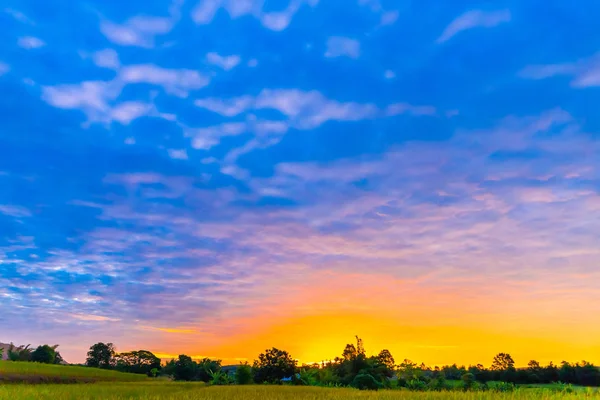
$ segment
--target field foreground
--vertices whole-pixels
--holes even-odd
[[[126,382],[138,382],[150,380],[146,376],[137,374],[123,373],[115,371],[76,366],[53,365],[24,362],[16,362],[0,361],[0,383],[28,383],[32,384],[51,383],[88,383],[113,381]]]
[[[159,400],[223,400],[227,399],[272,400],[304,399],[308,400],[375,399],[424,400],[428,399],[473,400],[520,400],[542,400],[591,398],[600,399],[599,394],[585,393],[581,392],[567,395],[557,394],[541,389],[528,389],[506,394],[485,392],[464,393],[458,392],[435,393],[429,392],[388,391],[370,392],[346,389],[280,386],[235,386],[207,387],[201,384],[162,382],[126,383],[105,383],[62,385],[0,385],[0,400],[50,399],[71,400],[80,399],[93,400],[98,399],[115,400],[136,399]]]

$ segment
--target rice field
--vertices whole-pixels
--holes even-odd
[[[159,400],[214,400],[237,399],[260,400],[296,399],[325,400],[355,399],[408,400],[444,399],[455,400],[516,400],[520,399],[527,400],[582,399],[600,399],[599,395],[592,392],[580,392],[569,394],[552,393],[552,391],[536,389],[525,389],[511,393],[471,392],[473,393],[447,392],[440,393],[430,392],[390,391],[369,392],[352,389],[341,389],[306,387],[247,386],[209,387],[202,384],[161,382],[147,383],[104,383],[91,384],[55,385],[0,385],[0,399],[13,400],[38,399],[91,400],[99,399],[114,400],[138,399]]]
[[[311,400],[372,399],[425,400],[429,399],[470,400],[533,400],[578,399],[587,398],[600,400],[600,392],[590,389],[580,388],[574,394],[559,393],[549,388],[523,388],[511,393],[477,392],[464,393],[460,392],[412,392],[405,390],[382,390],[378,392],[360,391],[356,389],[258,385],[248,386],[210,386],[200,383],[182,383],[159,379],[152,379],[144,376],[76,366],[48,365],[19,362],[0,362],[0,400],[94,400],[98,399],[115,400],[221,400],[232,399],[257,400],[302,399]]]
[[[0,361],[0,383],[4,382],[15,383],[87,383],[108,381],[117,382],[137,382],[150,380],[146,376],[99,369],[76,366],[52,365],[24,362],[16,362]]]
[[[116,400],[136,399],[159,400],[217,400],[234,399],[257,400],[286,400],[290,399],[323,400],[359,399],[364,400],[386,399],[411,400],[443,399],[454,400],[534,400],[575,399],[590,398],[600,399],[599,395],[592,392],[581,392],[570,394],[559,394],[543,389],[524,389],[511,393],[486,393],[477,392],[471,393],[453,392],[439,393],[427,392],[391,391],[368,392],[351,389],[342,389],[307,387],[279,386],[205,386],[201,384],[189,383],[155,382],[77,384],[71,385],[0,385],[0,400],[27,400],[31,399],[50,400],[93,400],[97,399]]]

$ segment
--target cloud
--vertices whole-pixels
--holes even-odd
[[[163,87],[167,92],[183,97],[187,95],[190,90],[196,90],[205,87],[209,82],[209,78],[194,70],[184,69],[165,69],[153,64],[143,64],[139,65],[134,65],[124,66],[119,73],[119,79],[127,84],[136,83],[145,83],[159,85]]]
[[[85,81],[78,84],[70,84],[51,86],[43,86],[42,91],[42,99],[55,107],[66,109],[79,109],[87,115],[88,123],[95,122],[109,123],[113,121],[117,121],[127,125],[133,120],[142,116],[154,116],[170,121],[176,121],[176,115],[159,112],[153,104],[139,101],[116,102],[125,86],[135,84],[146,84],[162,86],[167,93],[181,97],[186,97],[191,91],[203,88],[209,83],[209,78],[194,70],[184,69],[166,69],[153,64],[141,64],[124,66],[118,69],[117,77],[110,81]],[[110,50],[105,50],[94,54],[94,60],[97,65],[113,69],[119,62],[114,52]]]
[[[45,46],[45,42],[38,38],[29,36],[25,36],[18,39],[18,42],[17,42],[19,46],[25,49],[36,49],[41,48]]]
[[[16,218],[30,217],[31,216],[31,212],[27,209],[23,207],[15,205],[4,205],[0,204],[0,214],[2,214]]]
[[[128,125],[134,120],[143,116],[149,115],[156,111],[153,105],[141,102],[133,101],[129,102],[125,102],[118,104],[111,109],[110,114],[110,119],[117,121],[124,125]]]
[[[503,23],[509,22],[511,19],[511,14],[509,10],[486,11],[480,10],[471,10],[458,17],[448,25],[436,42],[439,43],[444,43],[459,33],[467,30],[480,27],[489,28],[495,27]]]
[[[123,46],[135,46],[145,48],[151,48],[155,46],[155,40],[157,36],[165,35],[171,31],[174,25],[174,21],[169,18],[140,16],[136,16],[121,24],[114,23],[106,20],[101,22],[100,27],[101,32],[105,35],[107,39],[116,44]]]
[[[254,100],[251,96],[242,96],[237,98],[229,99],[212,98],[202,99],[198,99],[193,103],[198,107],[203,108],[222,115],[230,117],[235,116],[247,110],[252,104]]]
[[[385,111],[386,116],[394,116],[403,114],[407,113],[412,114],[417,116],[434,115],[437,113],[435,107],[429,106],[416,106],[406,103],[397,103],[388,106]]]
[[[219,67],[226,71],[228,71],[236,67],[240,63],[241,59],[238,55],[222,56],[216,53],[212,52],[207,54],[206,58],[208,63]]]
[[[134,120],[143,116],[165,117],[156,110],[155,105],[137,101],[114,103],[122,89],[122,85],[118,82],[88,81],[80,84],[48,86],[42,88],[42,99],[55,107],[65,109],[78,109],[84,112],[88,119],[88,123],[94,122],[109,123],[115,121],[127,126]]]
[[[107,101],[116,98],[120,92],[120,87],[111,84],[111,83],[100,81],[87,81],[80,84],[72,84],[42,87],[42,98],[50,104],[58,108],[71,109],[81,109],[90,115],[106,112],[108,109]]]
[[[84,321],[89,322],[117,322],[121,321],[120,319],[116,318],[111,318],[109,317],[90,314],[68,314],[68,316],[76,320]]]
[[[330,37],[327,42],[327,49],[325,55],[326,57],[331,58],[339,57],[344,56],[351,58],[357,59],[360,55],[360,43],[356,40],[344,37],[339,37]]]
[[[263,27],[275,31],[282,31],[288,27],[293,17],[304,4],[314,7],[318,4],[318,0],[290,0],[285,10],[278,12],[262,12],[262,2],[258,2],[251,0],[201,0],[197,5],[192,12],[192,18],[196,24],[210,24],[220,9],[224,9],[229,15],[231,19],[235,19],[245,16],[252,16],[260,21]]]
[[[23,13],[20,11],[13,9],[9,8],[5,8],[4,11],[5,12],[12,16],[17,21],[31,25],[34,25],[34,22],[30,19]]]
[[[1,76],[9,72],[10,71],[10,67],[9,65],[5,63],[0,61],[0,76]]]
[[[96,65],[103,68],[115,69],[119,68],[120,64],[119,58],[117,52],[112,49],[105,49],[95,52],[93,55],[93,60]]]
[[[195,101],[195,105],[230,118],[250,111],[271,110],[277,111],[285,117],[285,121],[257,120],[251,119],[245,122],[233,122],[212,127],[188,130],[186,136],[193,138],[192,146],[197,149],[207,150],[217,145],[222,137],[237,135],[248,132],[253,133],[256,137],[241,147],[231,150],[226,157],[227,164],[222,172],[236,176],[245,176],[247,173],[232,165],[239,156],[255,149],[269,147],[279,142],[282,136],[291,128],[305,130],[314,129],[330,121],[346,122],[385,117],[391,117],[406,113],[418,116],[435,115],[436,109],[430,106],[415,106],[405,103],[392,104],[382,111],[374,104],[364,104],[353,102],[340,102],[328,99],[316,91],[303,91],[296,89],[264,89],[256,97],[244,96],[229,99],[213,98],[199,99]]]
[[[196,129],[190,129],[186,132],[186,136],[193,138],[192,143],[192,148],[207,150],[218,144],[221,138],[227,136],[233,136],[241,134],[245,132],[247,128],[247,124],[240,122],[234,122],[230,123],[227,123],[216,126]]]
[[[301,129],[312,129],[330,120],[347,121],[354,121],[375,116],[379,112],[374,104],[362,104],[351,102],[343,103],[327,99],[320,93],[316,91],[303,91],[296,89],[265,89],[256,97],[244,96],[227,100],[213,98],[196,100],[196,106],[230,117],[234,116],[252,109],[256,110],[267,109],[276,110],[290,119],[292,124]]]
[[[178,160],[187,160],[188,158],[187,150],[185,149],[169,149],[168,152],[170,158]]]
[[[540,80],[562,75],[572,76],[571,86],[575,88],[579,88],[596,87],[600,86],[600,55],[594,55],[594,56],[571,63],[558,64],[536,65],[529,66],[523,69],[520,73],[521,78]]]
[[[397,20],[399,16],[399,12],[397,11],[390,11],[382,14],[380,24],[383,26],[391,25],[395,23]]]

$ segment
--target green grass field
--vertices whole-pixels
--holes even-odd
[[[375,399],[424,400],[428,399],[471,400],[538,400],[600,398],[597,394],[580,393],[565,395],[557,394],[541,389],[524,389],[516,392],[504,394],[492,393],[464,393],[458,392],[436,393],[427,392],[423,393],[404,391],[389,391],[369,392],[350,389],[280,386],[248,386],[208,387],[201,384],[187,383],[157,382],[108,383],[64,385],[0,385],[0,400],[48,399],[73,400],[78,399],[93,400],[98,399],[115,400],[136,399],[159,400],[214,400],[237,399],[255,400],[304,399],[308,400]]]
[[[110,400],[144,399],[153,400],[216,400],[237,399],[258,400],[303,399],[311,400],[374,399],[424,400],[428,399],[481,400],[520,400],[546,400],[591,398],[600,399],[600,392],[582,388],[571,394],[561,394],[547,388],[523,388],[511,393],[476,392],[468,393],[457,392],[427,393],[412,392],[405,390],[382,390],[378,392],[368,392],[351,389],[281,386],[208,386],[201,383],[178,383],[160,379],[153,379],[143,376],[83,367],[52,365],[18,362],[0,362],[0,400],[27,400],[31,399],[66,400],[84,399],[89,400],[103,399]]]
[[[16,362],[0,361],[0,383],[81,383],[104,382],[108,381],[117,382],[137,382],[149,380],[150,379],[142,375],[131,374],[85,367],[57,365],[52,365],[24,362]]]

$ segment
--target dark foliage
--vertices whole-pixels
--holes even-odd
[[[297,371],[297,361],[292,358],[288,352],[276,348],[272,348],[259,355],[258,360],[255,360],[252,368],[255,382],[258,383],[281,383],[281,379],[293,377]]]
[[[86,365],[92,367],[108,369],[115,367],[115,354],[116,354],[114,345],[111,343],[104,343],[100,342],[91,346],[89,351],[87,354]]]
[[[145,374],[149,376],[154,376],[153,369],[160,370],[161,366],[161,360],[149,351],[143,350],[126,352],[115,355],[115,359],[116,369],[123,372],[141,374]]]
[[[52,347],[48,345],[43,345],[37,347],[31,354],[30,361],[48,364],[54,364],[56,361],[56,357],[57,353],[56,350],[57,346]]]
[[[237,367],[236,371],[235,372],[235,382],[240,385],[244,385],[251,384],[253,381],[253,377],[252,368],[246,363]]]

